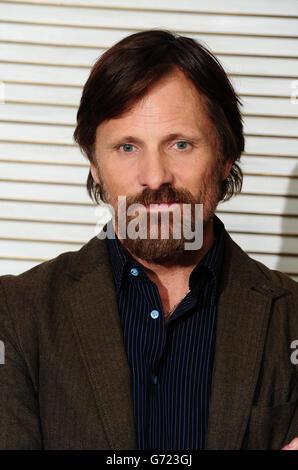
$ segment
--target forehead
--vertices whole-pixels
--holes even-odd
[[[122,117],[128,117],[129,114],[140,113],[149,118],[155,114],[160,115],[172,113],[178,116],[182,113],[185,114],[189,112],[192,114],[205,111],[203,95],[198,92],[192,82],[181,72],[177,71],[163,78],[152,86],[146,94],[139,100],[135,104],[128,112],[123,114]]]
[[[162,133],[171,131],[176,132],[187,128],[204,132],[209,131],[213,125],[208,116],[204,96],[198,92],[193,84],[180,70],[176,70],[153,85],[145,95],[135,103],[129,110],[114,118],[103,121],[97,128],[97,138],[104,137],[113,136],[119,132],[132,132],[132,127],[134,132],[150,130]]]

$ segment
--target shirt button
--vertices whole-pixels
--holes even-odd
[[[152,319],[156,319],[159,318],[159,311],[155,310],[151,311],[150,315]]]
[[[139,272],[138,269],[134,268],[133,267],[130,271],[133,276],[138,276]]]
[[[156,385],[158,381],[158,377],[157,376],[153,376],[153,383]]]

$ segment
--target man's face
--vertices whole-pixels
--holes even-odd
[[[219,148],[214,126],[207,114],[203,99],[192,84],[179,69],[155,84],[153,88],[127,112],[118,117],[104,121],[97,128],[95,143],[95,154],[96,164],[91,163],[91,170],[94,180],[102,186],[102,199],[114,207],[117,221],[117,210],[118,196],[127,196],[126,204],[139,203],[145,206],[144,216],[149,219],[150,212],[172,211],[174,206],[159,206],[155,204],[175,202],[182,208],[182,203],[203,204],[203,217],[205,226],[210,222],[219,198],[221,181],[227,177],[232,164],[229,162],[223,165],[219,158]],[[124,246],[141,259],[162,264],[183,254],[185,240],[171,237],[167,239],[122,239]]]

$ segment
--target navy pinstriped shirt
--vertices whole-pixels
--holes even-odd
[[[225,227],[215,215],[214,224],[215,241],[204,257],[192,271],[189,278],[190,291],[177,307],[165,325],[162,304],[156,284],[149,279],[142,266],[127,253],[117,238],[108,240],[108,249],[116,291],[125,347],[132,374],[132,396],[139,449],[154,450],[201,450],[205,448],[209,405],[211,392],[214,359],[216,324],[216,296],[223,256]]]

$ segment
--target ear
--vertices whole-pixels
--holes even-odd
[[[233,161],[231,160],[227,160],[224,164],[223,168],[222,179],[223,180],[225,180],[228,176],[231,170],[233,163]]]
[[[96,183],[101,184],[100,177],[99,179],[98,168],[93,164],[95,163],[90,163],[90,169],[93,179]]]

